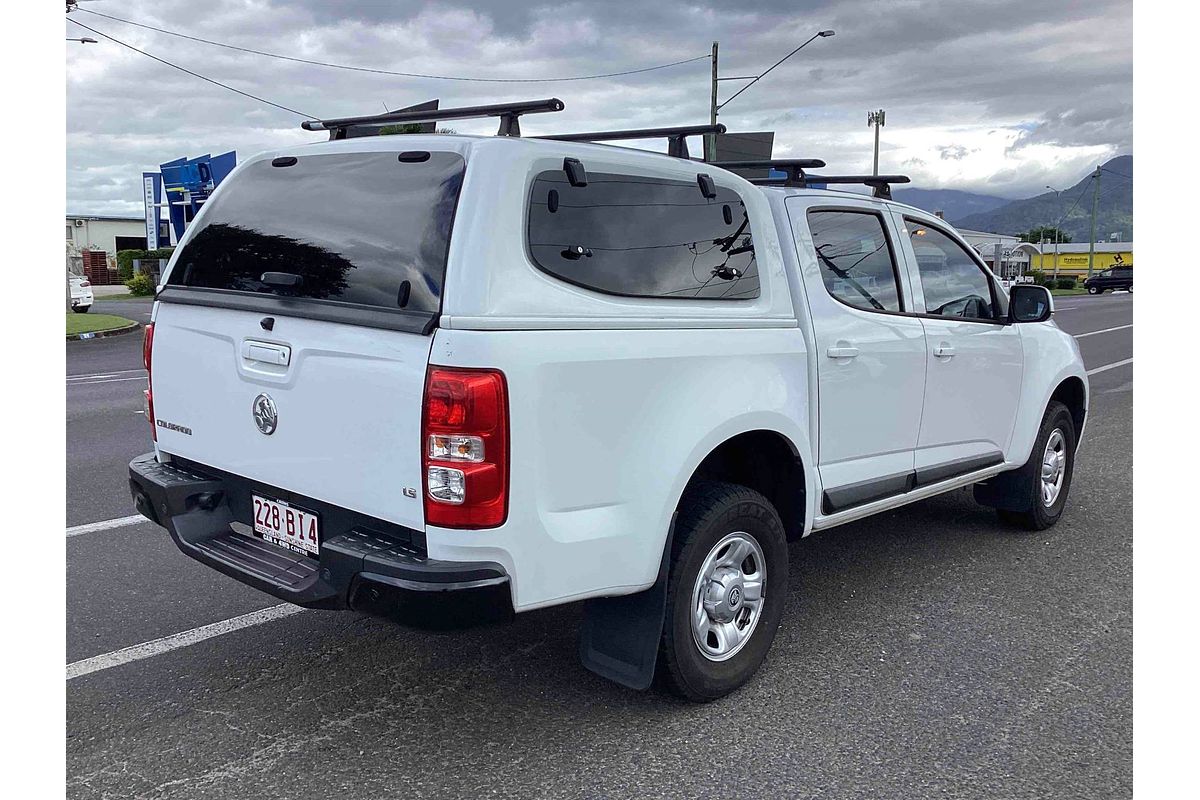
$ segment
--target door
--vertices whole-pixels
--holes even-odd
[[[421,418],[431,336],[426,335],[439,308],[452,219],[466,163],[457,153],[431,152],[419,161],[398,161],[394,152],[298,155],[246,163],[212,195],[178,251],[156,308],[150,376],[159,451],[367,515],[415,528],[423,527]]]
[[[876,203],[846,199],[831,207],[821,198],[793,197],[787,201],[807,302],[815,334],[818,387],[817,466],[823,488],[822,512],[827,515],[911,489],[914,455],[922,409],[926,363],[922,320],[905,314],[909,294],[896,263],[895,229]]]
[[[990,273],[954,235],[921,219],[903,216],[905,254],[925,333],[927,369],[922,419],[915,453],[916,484],[925,485],[1003,462],[1011,438],[1022,381],[1023,353],[1018,326],[1006,324],[1007,302]]]

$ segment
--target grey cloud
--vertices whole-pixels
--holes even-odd
[[[993,128],[1012,132],[1015,158],[1033,144],[1052,146],[1042,170],[1000,171],[978,185],[958,188],[1028,194],[1070,169],[1087,168],[1075,147],[1099,147],[1126,152],[1132,147],[1131,9],[1129,2],[1068,3],[911,0],[905,3],[837,0],[799,4],[782,0],[744,0],[734,5],[706,0],[594,0],[572,3],[355,1],[131,0],[92,5],[92,9],[220,41],[320,60],[415,72],[490,77],[563,76],[628,69],[706,54],[715,38],[720,40],[722,75],[753,74],[765,68],[820,28],[833,27],[837,36],[816,41],[723,110],[720,118],[734,130],[776,129],[777,154],[819,156],[841,170],[870,167],[865,110],[888,109],[883,148],[889,155],[889,135],[911,129]],[[172,157],[236,149],[241,154],[316,138],[298,129],[299,117],[252,102],[106,42],[68,50],[68,205],[79,212],[137,211],[140,172]],[[531,133],[707,121],[709,64],[702,62],[623,78],[589,82],[509,84],[434,81],[342,71],[274,60],[192,43],[78,12],[70,17],[231,85],[314,116],[366,113],[438,97],[447,106],[556,95],[568,103],[564,113],[528,118],[523,127]],[[919,186],[938,182],[938,146],[948,138],[942,132],[926,144],[930,156],[905,162]],[[464,121],[453,126],[464,133],[492,133],[493,122]],[[722,83],[722,99],[733,94],[736,83]]]

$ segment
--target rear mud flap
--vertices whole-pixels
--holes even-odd
[[[661,561],[657,580],[651,588],[635,594],[617,597],[586,600],[579,647],[581,661],[587,669],[622,686],[639,691],[649,688],[653,681],[666,606],[667,582],[675,523],[673,515]]]

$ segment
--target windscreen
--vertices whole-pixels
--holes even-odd
[[[434,312],[439,310],[451,229],[466,163],[460,154],[447,152],[353,153],[278,158],[249,164],[216,192],[170,274],[167,285],[284,296],[319,301],[335,301],[379,308]]]

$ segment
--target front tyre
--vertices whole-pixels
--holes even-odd
[[[1101,289],[1096,286],[1088,286],[1087,290],[1089,294],[1096,295],[1101,293]]]
[[[1029,530],[1044,530],[1056,524],[1064,512],[1072,480],[1076,447],[1076,433],[1072,416],[1066,406],[1053,400],[1046,409],[1029,461],[1020,469],[996,477],[1014,482],[1012,489],[1018,501],[1010,506],[997,508],[1000,518],[1007,523]]]
[[[72,308],[72,312],[79,313],[86,313],[90,310],[90,306],[76,306]]]
[[[788,558],[785,532],[776,510],[763,495],[748,488],[728,483],[703,481],[689,487],[682,498],[674,536],[667,592],[667,603],[658,661],[658,681],[672,692],[695,702],[709,702],[732,692],[748,680],[763,662],[776,634],[786,597]]]

